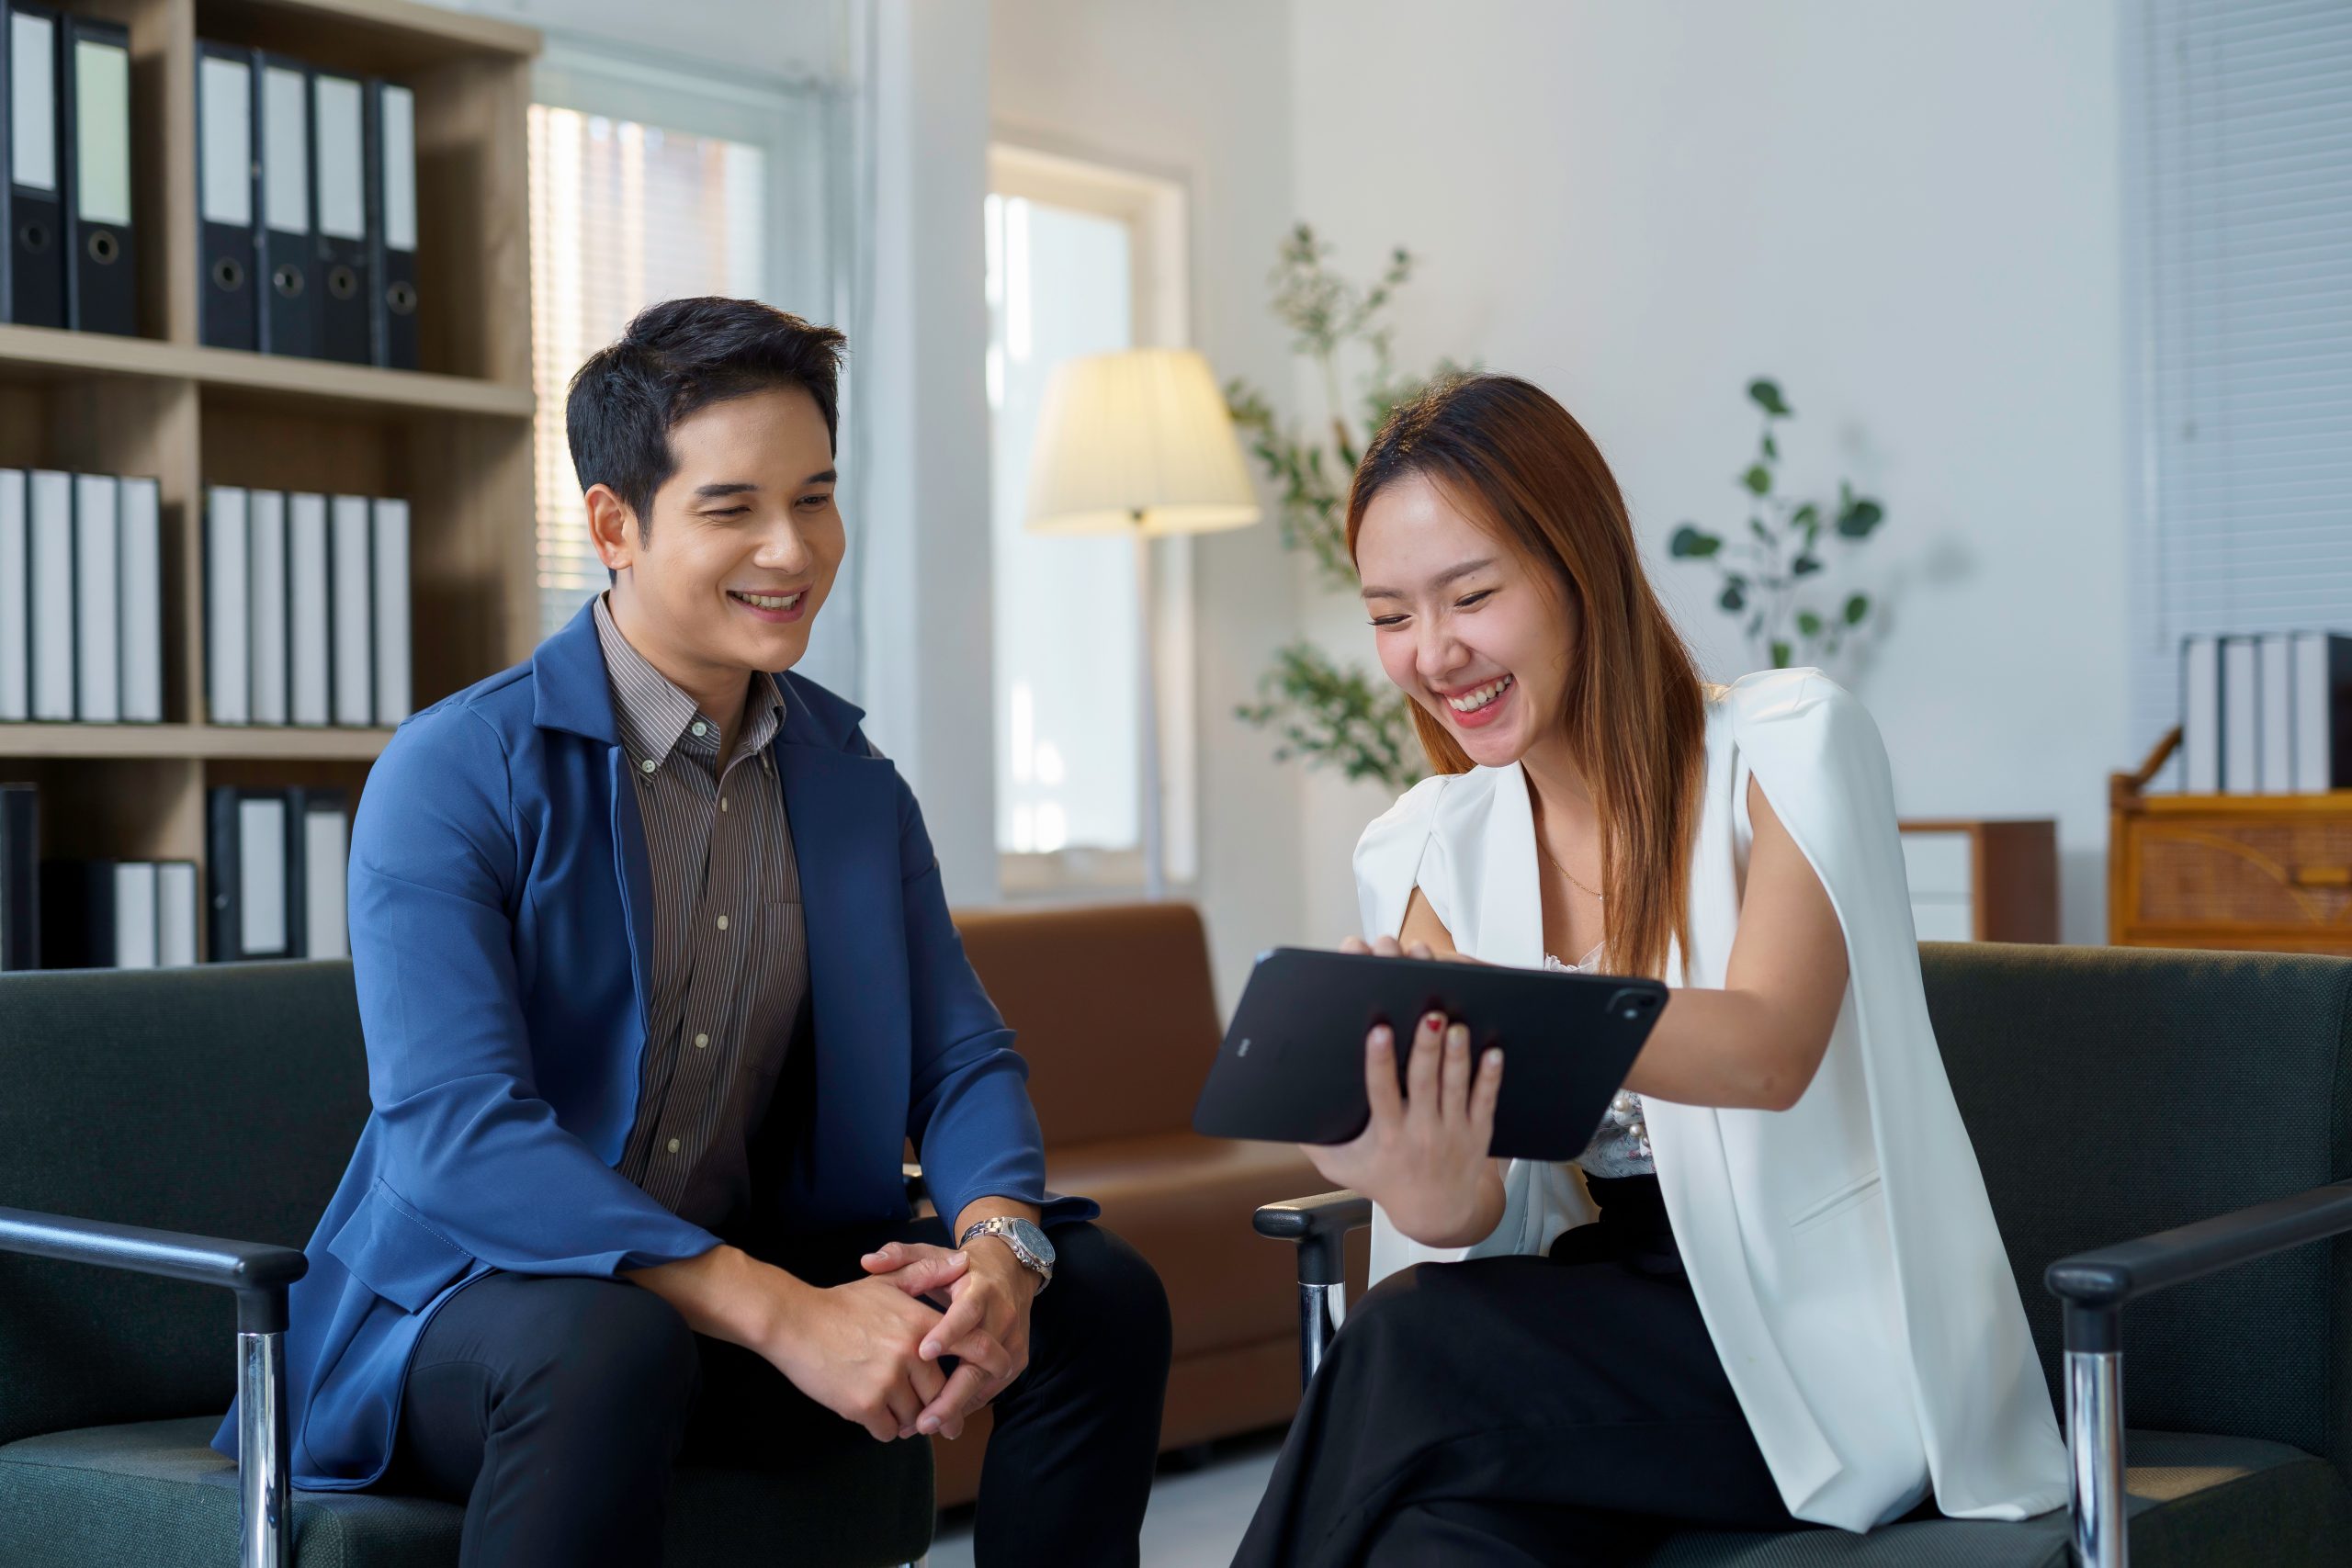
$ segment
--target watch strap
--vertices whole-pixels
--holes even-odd
[[[967,1247],[973,1238],[983,1235],[993,1236],[1004,1243],[1019,1263],[1038,1277],[1038,1294],[1051,1282],[1053,1269],[1021,1240],[1012,1221],[1003,1216],[992,1216],[976,1222],[965,1230],[957,1244],[959,1250]]]

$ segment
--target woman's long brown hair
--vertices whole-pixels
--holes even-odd
[[[1592,795],[1600,829],[1606,964],[1613,972],[1662,976],[1672,940],[1688,952],[1688,883],[1704,771],[1704,696],[1690,654],[1646,581],[1620,489],[1591,437],[1555,400],[1519,378],[1481,374],[1444,378],[1394,410],[1372,442],[1354,477],[1346,519],[1346,541],[1352,558],[1368,504],[1385,487],[1409,474],[1430,477],[1502,542],[1554,581],[1581,612],[1562,716],[1572,752]],[[1446,774],[1467,772],[1475,765],[1439,720],[1416,701],[1410,714],[1430,766]]]

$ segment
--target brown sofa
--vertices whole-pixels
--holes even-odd
[[[1158,1269],[1170,1301],[1174,1357],[1162,1433],[1163,1450],[1287,1423],[1298,1396],[1296,1286],[1292,1248],[1257,1237],[1250,1224],[1255,1207],[1329,1186],[1294,1148],[1204,1138],[1191,1131],[1192,1110],[1222,1034],[1203,924],[1197,911],[1181,902],[1101,907],[958,911],[956,919],[977,973],[1018,1037],[1045,1137],[1050,1187],[1100,1201],[1103,1224],[1135,1246]],[[972,1423],[960,1441],[935,1443],[940,1506],[968,1502],[977,1493],[985,1423]]]

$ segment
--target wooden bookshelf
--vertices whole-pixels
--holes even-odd
[[[209,485],[403,497],[412,503],[413,694],[419,707],[526,656],[537,639],[526,123],[535,30],[404,0],[62,0],[62,9],[127,24],[132,49],[133,215],[142,336],[124,337],[0,323],[0,466],[153,476],[160,482],[164,535],[165,722],[159,725],[0,724],[0,780],[40,785],[44,856],[192,860],[204,866],[205,792],[223,784],[343,787],[355,803],[390,730],[210,725],[206,716],[202,569],[205,491]],[[211,348],[199,343],[194,71],[198,39],[267,49],[318,65],[400,81],[417,94],[420,370],[405,371]]]

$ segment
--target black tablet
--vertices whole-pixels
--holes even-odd
[[[1469,1026],[1475,1051],[1499,1044],[1505,1051],[1504,1077],[1490,1151],[1495,1156],[1564,1161],[1583,1152],[1666,1004],[1668,987],[1653,980],[1284,948],[1266,953],[1257,963],[1195,1109],[1194,1129],[1212,1137],[1332,1145],[1357,1137],[1370,1121],[1363,1066],[1367,1032],[1385,1021],[1396,1032],[1401,1081],[1419,1017],[1433,1010]]]

